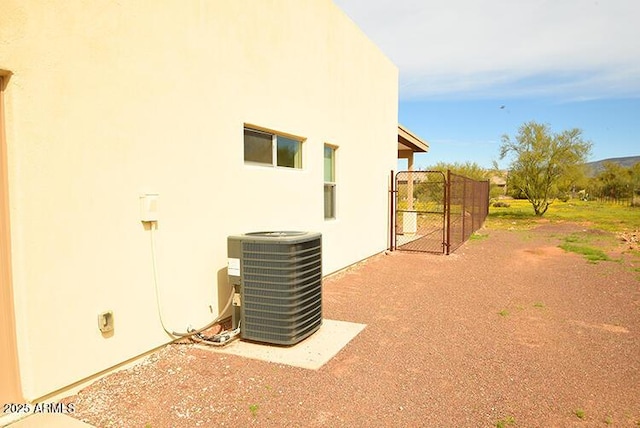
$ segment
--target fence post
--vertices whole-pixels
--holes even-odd
[[[390,200],[389,205],[390,209],[389,224],[389,251],[395,251],[395,241],[394,237],[395,233],[395,198],[395,185],[394,170],[390,170],[390,181],[389,194]]]
[[[483,224],[486,219],[489,213],[490,193],[490,180],[486,180],[486,186],[485,205],[485,213],[483,221]]]
[[[445,179],[444,192],[444,202],[445,228],[445,233],[446,235],[444,245],[444,250],[446,255],[450,255],[450,243],[451,239],[450,228],[450,215],[451,193],[451,182],[450,177],[452,172],[448,169]]]
[[[466,177],[461,181],[463,181],[462,202],[461,212],[462,220],[462,231],[461,242],[465,242],[466,238],[466,203],[467,193],[466,189],[467,185],[467,181]]]

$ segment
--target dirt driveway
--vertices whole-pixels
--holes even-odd
[[[640,280],[628,261],[591,264],[579,255],[567,253],[557,247],[563,234],[583,229],[576,225],[547,225],[531,231],[482,230],[489,237],[469,242],[450,257],[398,252],[373,258],[324,282],[324,317],[367,324],[366,328],[326,365],[316,371],[223,355],[184,345],[171,345],[138,367],[106,377],[67,400],[75,402],[76,417],[97,426],[148,427],[242,426],[343,427],[493,427],[640,426]]]

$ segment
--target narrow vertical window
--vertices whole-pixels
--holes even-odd
[[[336,219],[336,190],[335,167],[335,156],[336,148],[332,146],[326,145],[324,147],[324,219]]]

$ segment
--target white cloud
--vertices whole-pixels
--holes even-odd
[[[465,96],[482,97],[500,97],[554,95],[573,99],[627,96],[640,96],[640,1],[634,0],[334,0],[399,67],[401,93],[404,98]]]

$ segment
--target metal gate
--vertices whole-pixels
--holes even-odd
[[[446,177],[442,171],[401,171],[395,175],[395,194],[394,237],[393,244],[394,249],[439,253],[445,252],[446,224],[445,210],[446,200]]]
[[[464,243],[484,222],[488,213],[489,191],[489,182],[473,180],[450,172],[436,171],[402,171],[391,175],[391,206],[390,249],[448,254]]]

